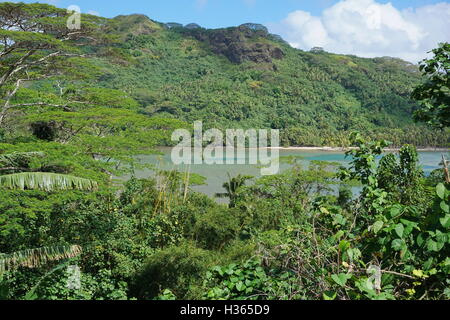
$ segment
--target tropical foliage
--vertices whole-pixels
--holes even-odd
[[[397,299],[401,300],[450,299],[450,187],[442,168],[427,176],[419,164],[416,146],[445,146],[448,140],[445,96],[433,93],[449,91],[443,71],[448,64],[447,43],[435,50],[435,58],[423,64],[424,83],[416,66],[393,58],[368,59],[332,54],[317,49],[310,53],[294,49],[259,25],[249,24],[234,28],[207,30],[195,26],[163,25],[140,15],[122,16],[110,20],[83,14],[83,27],[77,35],[64,28],[68,12],[49,5],[1,2],[0,7],[0,199],[0,299],[88,300],[175,299],[231,299],[254,300],[277,299]],[[280,128],[285,145],[353,146],[348,152],[349,166],[339,168],[337,164],[314,160],[307,164],[295,158],[283,159],[291,166],[279,174],[258,179],[243,175],[231,176],[218,196],[230,201],[226,205],[193,190],[193,186],[207,183],[206,179],[188,171],[165,170],[142,163],[142,156],[158,153],[156,147],[174,145],[170,135],[176,128],[191,130],[191,120],[204,120],[205,128]],[[429,123],[441,125],[439,129],[412,122],[413,111]],[[78,286],[69,285],[72,275],[68,266],[79,266]],[[151,168],[153,176],[142,180],[135,177],[137,169]],[[426,104],[424,109],[410,97],[416,85],[414,97]],[[401,146],[397,152],[385,152],[388,146]]]
[[[412,96],[423,104],[422,108],[417,111],[415,115],[418,120],[425,121],[433,125],[440,127],[450,127],[450,121],[450,65],[449,61],[450,57],[450,43],[442,43],[439,47],[433,50],[434,57],[423,61],[419,67],[426,77],[426,81],[415,89]]]
[[[97,184],[95,181],[71,176],[52,173],[21,173],[17,174],[13,174],[0,176],[0,185],[5,188],[25,190],[26,189],[38,189],[47,191],[58,190],[76,189],[83,190],[92,190],[96,188]]]
[[[20,267],[24,267],[33,268],[39,267],[50,261],[60,260],[72,258],[78,256],[82,251],[79,246],[62,246],[58,247],[49,247],[34,249],[30,249],[12,253],[13,254],[0,254],[0,273]]]
[[[227,191],[224,193],[218,193],[217,192],[216,197],[221,198],[229,198],[230,202],[230,207],[234,207],[235,205],[235,200],[237,193],[238,189],[245,185],[247,180],[249,180],[253,178],[252,176],[245,176],[239,175],[235,177],[231,177],[228,173],[229,179],[229,181],[224,183],[223,188]]]

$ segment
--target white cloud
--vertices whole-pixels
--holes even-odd
[[[391,3],[383,4],[379,3],[374,0],[343,0],[324,11],[321,16],[313,16],[309,13],[301,10],[290,13],[284,20],[279,23],[269,26],[272,32],[277,33],[284,37],[292,46],[306,50],[316,46],[324,47],[327,51],[345,54],[353,54],[365,57],[388,56],[398,57],[415,63],[426,57],[426,53],[435,47],[439,42],[450,41],[450,3],[441,3],[413,9],[398,10]]]

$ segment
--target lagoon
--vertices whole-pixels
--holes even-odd
[[[228,180],[228,174],[235,176],[239,174],[261,177],[261,171],[258,166],[246,164],[244,165],[212,165],[202,164],[200,165],[190,165],[190,171],[205,177],[207,180],[206,185],[193,187],[194,190],[205,194],[212,197],[219,192],[223,192],[222,184]],[[345,152],[341,151],[310,151],[290,149],[290,150],[283,149],[279,151],[280,157],[294,157],[299,158],[305,169],[310,162],[315,160],[324,161],[335,162],[345,166],[351,159],[345,157]],[[171,148],[159,148],[161,155],[151,155],[138,157],[141,163],[152,164],[161,169],[166,170],[171,170],[175,169],[184,172],[189,168],[185,165],[174,165],[171,160]],[[419,152],[420,163],[425,173],[428,174],[432,171],[439,168],[442,161],[442,153],[448,156],[448,152],[427,151]],[[136,178],[149,178],[155,173],[149,169],[136,171]],[[291,165],[287,163],[280,163],[280,170],[281,172],[289,168]]]

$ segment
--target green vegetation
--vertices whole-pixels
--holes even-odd
[[[419,164],[415,146],[405,144],[396,155],[383,153],[384,147],[402,145],[407,142],[420,146],[446,145],[448,138],[444,112],[426,112],[427,121],[441,124],[442,129],[432,129],[412,121],[412,112],[421,107],[409,97],[416,85],[423,92],[419,73],[413,65],[391,58],[368,59],[318,52],[304,52],[293,49],[255,24],[220,30],[163,26],[143,16],[122,16],[111,20],[83,15],[83,30],[75,36],[63,28],[67,12],[45,4],[0,3],[0,61],[0,299],[172,300],[177,299],[325,299],[450,299],[450,182],[441,169],[426,177]],[[220,196],[230,199],[228,206],[193,191],[192,186],[205,183],[203,178],[188,172],[163,171],[156,167],[153,179],[135,179],[135,170],[143,167],[137,156],[154,153],[157,146],[170,146],[173,129],[189,128],[191,120],[203,120],[208,127],[282,128],[284,144],[354,146],[348,153],[352,163],[346,168],[337,168],[337,164],[313,161],[306,167],[291,158],[292,168],[280,174],[257,179],[241,175],[228,179]],[[441,110],[449,105],[427,94],[415,97]],[[71,265],[80,267],[80,287],[69,286]],[[441,52],[445,45],[435,52],[441,64],[448,65]],[[362,193],[353,195],[350,186],[359,185]],[[126,174],[133,176],[126,182],[117,178]]]
[[[336,179],[321,162],[305,170],[297,166],[284,174],[260,179],[250,186],[242,186],[235,191],[232,206],[219,205],[207,197],[185,189],[186,182],[182,175],[165,175],[162,184],[154,180],[130,180],[119,196],[108,186],[94,192],[73,191],[3,190],[0,206],[3,218],[0,225],[2,252],[13,252],[32,247],[76,244],[84,249],[80,256],[70,258],[71,263],[80,266],[82,273],[82,290],[70,290],[64,284],[68,276],[62,269],[45,276],[56,264],[49,258],[46,265],[24,265],[3,273],[3,281],[8,284],[8,298],[26,298],[30,289],[41,299],[273,299],[449,299],[449,218],[450,190],[442,182],[432,187],[418,166],[415,148],[407,146],[402,149],[398,159],[386,155],[377,165],[375,161],[385,143],[367,143],[358,136],[354,136],[353,164],[339,173],[342,180],[357,179],[363,186],[363,192],[357,198],[334,196],[327,192],[327,183]],[[396,177],[396,181],[386,184],[386,177]],[[40,287],[33,289],[38,281]]]
[[[450,55],[450,43],[442,43],[438,48],[433,50],[434,58],[424,60],[420,66],[420,70],[427,76],[425,83],[414,90],[413,97],[423,103],[423,107],[417,111],[415,115],[418,120],[425,121],[433,125],[440,127],[448,127],[450,124],[450,94],[449,90],[450,84],[450,75],[449,77],[450,67],[449,59]]]
[[[388,58],[367,59],[326,53],[303,52],[292,48],[263,30],[254,30],[245,26],[215,30],[174,28],[166,29],[161,27],[142,33],[120,28],[124,41],[119,48],[128,59],[112,66],[109,59],[97,59],[98,65],[108,71],[101,77],[101,86],[123,90],[135,98],[140,104],[139,112],[147,115],[181,119],[191,123],[201,119],[207,128],[277,128],[282,130],[281,138],[284,146],[348,146],[351,131],[363,131],[366,138],[390,140],[396,148],[408,142],[417,146],[445,146],[448,142],[448,133],[415,124],[411,116],[413,112],[419,109],[419,105],[410,97],[414,87],[420,83],[420,73],[418,67],[398,59]],[[112,21],[120,25],[125,24],[130,18],[118,17]],[[140,16],[139,23],[145,26],[150,20]]]
[[[234,207],[238,189],[242,187],[247,183],[245,182],[253,178],[252,176],[245,176],[239,175],[236,177],[231,177],[228,173],[229,179],[229,181],[223,184],[223,188],[227,191],[224,193],[220,193],[216,194],[216,197],[221,198],[228,198],[230,201],[230,207]]]

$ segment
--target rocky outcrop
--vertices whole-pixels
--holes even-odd
[[[246,25],[232,28],[209,30],[190,30],[191,34],[198,40],[209,44],[212,51],[216,54],[220,54],[226,56],[231,62],[239,64],[245,61],[252,61],[258,63],[273,63],[273,59],[283,59],[285,54],[282,49],[272,43],[269,39],[267,29],[263,28],[251,28]]]

